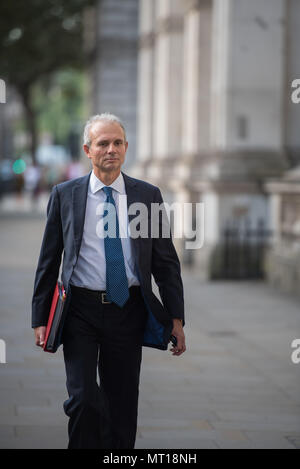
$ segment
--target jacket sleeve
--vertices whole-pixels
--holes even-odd
[[[171,231],[166,212],[163,209],[159,224],[159,230],[156,235],[152,240],[152,259],[151,268],[154,279],[159,289],[160,294],[164,307],[172,318],[178,318],[182,320],[185,325],[184,312],[184,298],[180,264],[172,239]],[[155,194],[154,203],[164,204],[159,188]],[[168,237],[162,237],[163,233],[168,233]]]
[[[63,239],[60,212],[59,195],[57,186],[53,187],[47,207],[47,220],[41,247],[35,278],[32,302],[32,327],[45,326],[47,323],[54,290],[58,278],[63,248]]]

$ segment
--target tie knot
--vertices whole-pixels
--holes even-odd
[[[104,186],[103,189],[106,195],[107,196],[111,198],[112,196],[112,188],[107,186]]]

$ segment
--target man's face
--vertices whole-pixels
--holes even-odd
[[[124,162],[128,144],[125,139],[123,130],[117,122],[96,122],[90,130],[90,138],[91,142],[90,147],[84,145],[84,151],[91,160],[94,169],[98,169],[102,172],[114,173],[120,171],[121,167]]]

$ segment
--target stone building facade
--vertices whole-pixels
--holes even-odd
[[[127,136],[129,145],[125,167],[131,166],[136,158],[136,117],[137,95],[138,19],[138,0],[98,0],[96,9],[91,11],[93,17],[87,17],[86,34],[87,43],[95,44],[95,55],[91,72],[90,113],[95,114],[106,112],[110,112],[119,116],[126,124]]]
[[[289,171],[279,180],[266,182],[266,190],[270,194],[271,208],[271,224],[274,230],[274,236],[272,244],[266,256],[266,269],[269,281],[276,288],[286,293],[296,294],[300,299],[300,195],[300,166],[290,171]]]
[[[299,161],[300,137],[300,107],[293,106],[290,99],[290,82],[300,73],[297,49],[300,38],[300,4],[294,0],[139,0],[138,96],[137,115],[137,158],[131,174],[146,179],[162,188],[165,200],[169,202],[205,202],[205,243],[203,248],[193,253],[195,263],[204,275],[208,275],[211,252],[220,243],[223,228],[230,219],[246,219],[255,225],[262,218],[271,229],[270,195],[263,184],[270,178],[278,178],[288,169]]]

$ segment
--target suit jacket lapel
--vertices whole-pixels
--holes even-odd
[[[124,179],[125,187],[127,198],[127,207],[129,210],[130,205],[134,203],[139,201],[139,195],[137,187],[135,180],[126,175],[127,174],[122,173]],[[134,215],[129,215],[129,222],[133,219]]]
[[[127,198],[127,207],[129,212],[129,209],[130,205],[136,202],[141,201],[139,192],[138,187],[136,181],[132,178],[131,178],[122,172],[123,177],[124,179],[125,187]],[[131,238],[131,243],[134,257],[136,262],[138,261],[139,251],[139,238],[133,239],[135,238]],[[132,222],[130,221],[136,216],[133,214],[128,214],[128,223]]]
[[[78,256],[82,238],[84,225],[87,197],[89,181],[91,172],[87,175],[82,177],[73,188],[72,195],[72,203],[74,226],[74,236],[76,253],[76,257]]]

